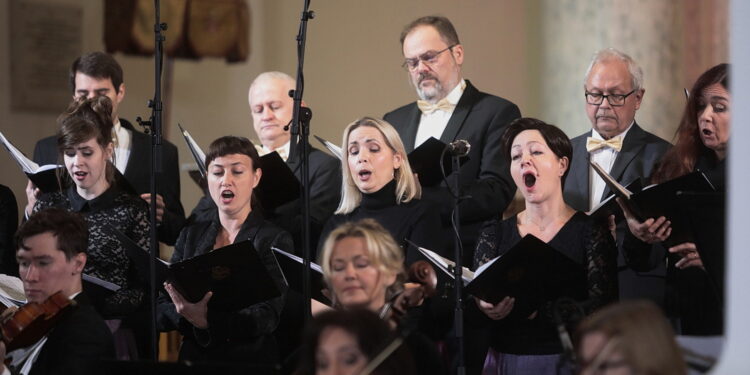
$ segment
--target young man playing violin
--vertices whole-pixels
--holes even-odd
[[[7,353],[9,361],[7,366],[3,363],[6,356],[6,346],[12,337],[4,337],[0,345],[0,366],[3,374],[84,374],[88,367],[97,360],[113,357],[114,350],[112,336],[104,321],[92,307],[82,290],[81,274],[87,259],[88,228],[81,216],[61,209],[51,208],[34,214],[18,231],[15,238],[18,249],[16,254],[19,266],[19,271],[28,303],[44,304],[50,297],[58,292],[73,301],[72,305],[60,311],[54,326],[40,337],[33,345]],[[3,329],[16,317],[8,313],[3,313]]]

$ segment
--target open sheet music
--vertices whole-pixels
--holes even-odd
[[[565,296],[576,300],[586,298],[587,294],[586,272],[582,266],[532,235],[526,235],[505,253],[487,262],[473,272],[464,267],[462,276],[466,293],[492,304],[496,304],[506,297],[516,298],[512,315],[521,318],[525,318],[538,309],[544,303]],[[435,265],[453,278],[453,262],[427,249],[419,248],[419,251],[423,254]],[[581,295],[569,295],[568,290],[577,290]]]
[[[28,158],[19,150],[0,132],[0,140],[10,154],[30,180],[43,192],[48,192],[59,191],[60,187],[56,173],[57,169],[63,169],[63,166],[53,164],[40,166]]]
[[[185,130],[178,122],[178,126],[193,157],[195,161],[201,175],[205,180],[207,172],[205,165],[205,159],[206,157],[204,152],[197,143],[192,137],[187,130]]]
[[[677,195],[682,192],[711,192],[716,191],[703,172],[696,171],[659,184],[648,185],[639,191],[632,192],[625,188],[599,166],[595,162],[591,162],[593,169],[602,177],[604,181],[617,196],[621,197],[627,207],[638,220],[644,221],[650,218],[657,218],[663,216],[671,221],[672,233],[665,243],[668,247],[681,243],[694,241],[679,205]]]

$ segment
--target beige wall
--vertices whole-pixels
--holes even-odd
[[[664,86],[665,91],[688,86],[695,76],[684,78],[686,74],[670,78],[667,88],[659,78],[663,69],[650,58],[649,50],[660,47],[659,43],[642,46],[638,35],[620,39],[616,33],[599,33],[597,38],[581,39],[580,25],[595,25],[597,31],[609,29],[611,20],[625,17],[627,27],[659,31],[661,40],[677,46],[676,53],[682,53],[685,17],[666,2],[634,1],[626,13],[614,0],[589,3],[575,1],[523,0],[433,0],[401,1],[327,0],[312,2],[316,18],[310,21],[305,69],[306,83],[305,99],[314,112],[312,125],[313,133],[339,143],[341,130],[349,122],[362,115],[380,116],[387,111],[416,99],[401,65],[402,57],[398,37],[403,26],[416,17],[427,14],[447,15],[454,22],[466,51],[464,74],[482,90],[502,96],[517,103],[524,115],[540,117],[557,123],[573,136],[585,128],[580,81],[589,55],[594,49],[624,40],[619,48],[636,50],[635,57],[646,59],[647,88]],[[248,135],[253,137],[247,104],[246,89],[253,77],[264,70],[280,70],[294,75],[296,66],[296,35],[303,1],[279,0],[248,0],[251,14],[251,54],[247,63],[228,65],[222,59],[174,60],[172,95],[164,101],[169,118],[168,138],[179,147],[181,163],[189,166],[192,161],[182,140],[177,138],[176,123],[181,122],[203,146],[224,134]],[[0,27],[0,129],[23,150],[30,154],[37,139],[53,133],[55,114],[11,113],[9,109],[9,32],[7,27]],[[153,63],[151,58],[116,55],[125,70],[126,98],[121,107],[121,116],[131,120],[138,116],[148,117],[150,113],[144,102],[153,95]],[[103,2],[78,0],[34,0],[38,2],[72,3],[84,5],[84,51],[103,49]],[[682,98],[677,93],[665,115],[660,106],[647,104],[638,117],[650,130],[658,122],[657,133],[666,136],[672,133]],[[0,183],[11,186],[21,204],[26,200],[23,191],[25,180],[6,153],[0,151]],[[183,204],[189,211],[201,194],[185,173],[181,173]],[[0,24],[7,25],[9,0],[0,0]],[[658,27],[658,11],[671,11],[669,26]],[[596,17],[608,4],[614,7],[603,20]],[[722,38],[706,38],[707,43],[722,43]],[[657,96],[647,91],[646,102]],[[720,61],[722,49],[712,59]],[[672,58],[667,62],[674,64],[680,61]]]

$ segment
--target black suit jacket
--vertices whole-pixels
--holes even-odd
[[[16,249],[13,240],[14,235],[18,228],[18,209],[16,200],[12,191],[6,186],[0,184],[0,273],[18,276],[18,265],[15,256]]]
[[[479,226],[483,221],[500,216],[511,201],[516,189],[509,172],[509,165],[506,160],[500,141],[506,125],[522,115],[517,106],[508,100],[479,91],[467,80],[467,86],[439,140],[448,143],[461,138],[471,143],[469,159],[460,170],[460,182],[463,194],[471,197],[462,202],[459,208],[462,226],[462,239],[473,248],[473,243],[478,235]],[[383,118],[395,127],[404,143],[407,153],[413,150],[418,127],[421,119],[421,113],[415,101],[386,114]],[[449,226],[451,211],[454,204],[444,184],[437,188],[426,188],[422,199],[440,204],[444,226]],[[451,187],[455,178],[455,173],[447,178]]]
[[[169,245],[173,245],[185,223],[185,214],[180,199],[180,185],[177,148],[171,143],[165,140],[162,145],[161,165],[162,169],[161,174],[157,176],[157,191],[165,200],[166,209],[161,223],[158,228],[159,240]],[[151,162],[150,153],[151,141],[150,136],[138,131],[126,120],[120,118],[121,126],[131,131],[132,135],[131,149],[124,175],[137,194],[150,193],[150,168]],[[57,136],[51,136],[39,140],[36,144],[33,158],[35,162],[41,165],[58,163]]]
[[[642,129],[638,124],[634,123],[623,141],[622,149],[618,154],[611,170],[610,175],[623,185],[627,185],[640,178],[648,178],[665,152],[671,147],[670,143]],[[571,139],[573,156],[564,189],[565,202],[576,210],[587,212],[590,208],[590,179],[589,154],[586,150],[586,139],[591,135],[590,131]],[[610,188],[606,187],[601,198],[602,199],[612,194]]]
[[[49,333],[48,338],[32,367],[30,375],[57,374],[65,375],[91,373],[92,367],[98,360],[114,358],[114,342],[109,329],[102,318],[93,308],[85,294],[81,293],[74,299],[78,304],[70,310],[64,313],[56,327]]]
[[[341,195],[341,161],[318,149],[310,147],[309,155],[310,201],[311,230],[310,247],[312,251],[316,248],[320,234],[325,223],[332,216],[338,205]],[[275,211],[268,214],[268,220],[272,222],[291,233],[296,244],[301,252],[301,230],[302,226],[301,205],[301,198],[278,207]],[[301,170],[301,153],[294,153],[296,157],[288,159],[286,163],[293,172],[297,180],[301,181],[302,177]]]
[[[620,184],[627,185],[640,178],[648,179],[665,152],[671,147],[670,143],[642,129],[639,124],[635,123],[626,135],[621,149],[616,158],[610,173]],[[664,287],[666,270],[664,266],[664,262],[660,262],[660,266],[648,272],[636,272],[626,266],[622,244],[628,227],[624,220],[617,224],[617,234],[620,298],[626,299],[637,298],[647,298],[663,306],[664,302]],[[586,138],[591,135],[590,131],[572,139],[573,155],[568,175],[565,182],[564,191],[564,199],[567,204],[579,211],[589,211],[590,199],[590,177],[589,154],[586,150]],[[651,256],[655,259],[663,259],[665,255],[663,249],[654,247]],[[601,198],[605,198],[612,194],[608,186],[604,191]]]

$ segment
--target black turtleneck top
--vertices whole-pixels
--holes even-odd
[[[359,207],[347,214],[338,214],[331,217],[322,231],[318,248],[321,249],[329,233],[337,227],[347,221],[356,221],[367,218],[371,218],[375,220],[391,233],[398,244],[404,249],[408,249],[405,258],[407,265],[421,258],[417,250],[406,242],[407,239],[419,246],[435,251],[444,256],[447,249],[440,239],[441,227],[439,208],[419,199],[413,199],[408,202],[397,203],[396,194],[396,181],[392,180],[378,191],[370,194],[362,194],[362,200]]]

